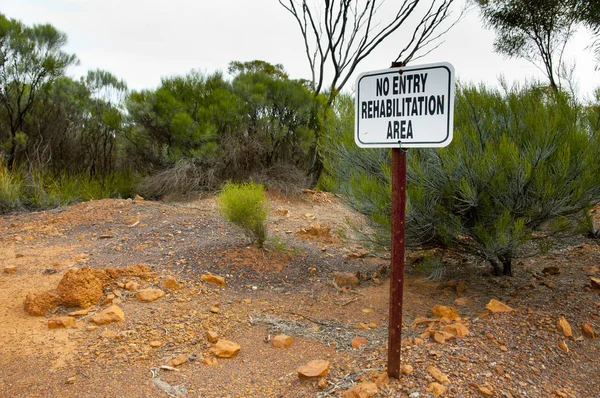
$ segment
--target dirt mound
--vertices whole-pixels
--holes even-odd
[[[61,299],[59,295],[54,291],[47,291],[45,292],[31,293],[27,295],[24,303],[24,307],[25,311],[32,315],[40,316],[51,310],[55,308],[59,305]]]
[[[86,308],[99,301],[103,295],[103,291],[105,286],[112,281],[124,277],[136,277],[149,278],[151,274],[147,266],[142,264],[135,265],[117,269],[113,268],[101,269],[93,269],[86,267],[68,270],[59,283],[56,290],[44,292],[36,292],[28,294],[24,303],[24,308],[30,315],[42,315],[60,305],[71,307],[77,307]]]

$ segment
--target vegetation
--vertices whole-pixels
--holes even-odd
[[[267,237],[267,232],[266,219],[268,212],[267,201],[263,186],[252,181],[239,184],[231,182],[227,182],[222,189],[218,197],[218,203],[219,209],[226,219],[238,227],[260,248],[262,248]]]
[[[524,244],[532,239],[533,233],[544,227],[546,234],[565,230],[570,220],[583,219],[589,207],[600,199],[600,148],[597,109],[586,110],[563,94],[532,86],[521,89],[514,88],[502,93],[482,87],[464,87],[459,90],[455,104],[455,137],[451,146],[442,149],[410,151],[408,158],[408,176],[407,241],[412,246],[424,248],[441,247],[478,256],[490,262],[497,274],[512,275],[512,261]],[[390,160],[387,151],[356,151],[347,133],[345,140],[332,143],[329,149],[337,160],[330,168],[329,186],[349,195],[351,205],[368,215],[388,232],[390,223]]]

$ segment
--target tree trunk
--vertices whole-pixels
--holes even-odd
[[[512,269],[512,259],[510,258],[504,258],[502,260],[504,275],[507,276],[513,276]]]
[[[501,276],[502,272],[499,261],[498,261],[495,259],[489,259],[490,264],[492,265],[495,276]]]

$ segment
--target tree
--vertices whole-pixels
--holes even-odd
[[[295,18],[304,42],[305,52],[311,71],[311,82],[315,97],[326,91],[327,99],[321,115],[321,129],[317,129],[317,134],[311,148],[312,156],[310,174],[313,184],[317,183],[323,170],[323,158],[320,150],[322,130],[326,128],[328,115],[336,98],[356,70],[357,66],[379,46],[402,28],[412,31],[408,40],[404,40],[400,50],[393,60],[406,63],[417,58],[417,54],[423,50],[431,51],[439,45],[438,39],[450,28],[442,29],[451,13],[449,8],[455,0],[435,0],[427,2],[418,0],[402,0],[389,7],[383,1],[371,0],[328,0],[312,3],[306,0],[279,0],[280,4]],[[326,75],[331,77],[326,82]]]
[[[0,13],[0,105],[2,109],[2,123],[8,132],[7,153],[7,166],[11,169],[16,161],[17,149],[19,142],[24,140],[22,128],[27,116],[31,111],[39,92],[58,77],[63,75],[67,67],[77,62],[75,55],[69,54],[62,50],[67,40],[67,36],[48,24],[42,24],[29,27],[14,19],[8,19]]]
[[[565,47],[574,32],[579,21],[574,5],[574,0],[475,0],[486,26],[495,30],[497,34],[494,44],[495,51],[510,57],[522,58],[537,66],[541,63],[541,69],[547,77],[551,88],[556,92],[559,88],[559,81],[560,71],[563,66],[563,55]]]

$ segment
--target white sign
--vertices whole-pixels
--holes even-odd
[[[454,85],[454,67],[448,63],[433,64],[395,68],[363,73],[357,78],[356,87],[355,140],[358,147],[405,148],[445,147],[450,143],[453,137]]]

